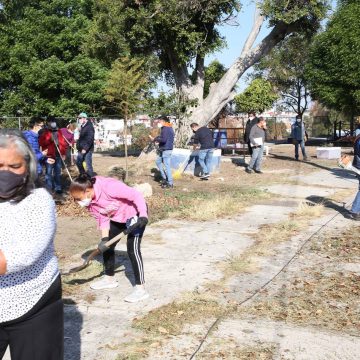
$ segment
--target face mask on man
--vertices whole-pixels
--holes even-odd
[[[23,174],[16,174],[10,171],[6,170],[2,170],[1,172],[0,170],[0,198],[4,198],[6,199],[10,198],[16,194],[24,185],[26,181],[27,176]]]
[[[90,204],[92,200],[90,199],[92,198],[85,198],[85,199],[78,201],[77,201],[80,206],[83,207],[88,207]]]

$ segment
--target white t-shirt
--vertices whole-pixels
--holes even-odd
[[[7,271],[5,275],[0,275],[0,323],[16,319],[27,313],[40,299],[49,288],[59,274],[57,259],[55,255],[53,242],[56,230],[55,205],[51,195],[44,189],[36,189],[19,203],[7,202],[0,202],[0,248],[4,255],[7,262]]]

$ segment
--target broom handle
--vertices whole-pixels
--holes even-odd
[[[122,231],[121,233],[111,239],[105,243],[105,246],[109,247],[110,246],[122,238],[123,234],[124,235]]]

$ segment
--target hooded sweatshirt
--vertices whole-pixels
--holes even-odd
[[[141,193],[120,181],[113,178],[109,178],[100,176],[96,176],[95,184],[93,184],[95,195],[90,204],[88,209],[92,216],[97,220],[98,228],[101,230],[110,228],[110,220],[120,223],[126,223],[127,220],[135,216],[144,217],[148,217],[147,210],[147,206],[144,198]]]

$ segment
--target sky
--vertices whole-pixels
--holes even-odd
[[[218,60],[227,67],[231,66],[232,64],[240,54],[243,46],[248,36],[253,24],[255,8],[255,3],[251,0],[243,0],[243,6],[236,20],[237,25],[226,25],[219,27],[221,35],[225,37],[227,43],[226,47],[206,57],[205,61],[205,65],[207,65],[212,61],[217,59]],[[246,79],[246,74],[251,73],[251,68],[239,79],[238,88],[239,92],[243,91],[247,86]],[[268,28],[267,24],[263,24],[262,28],[256,40],[255,44],[262,40],[271,30]],[[169,88],[162,82],[157,85],[165,91]],[[331,0],[333,10],[336,6],[336,0]]]

